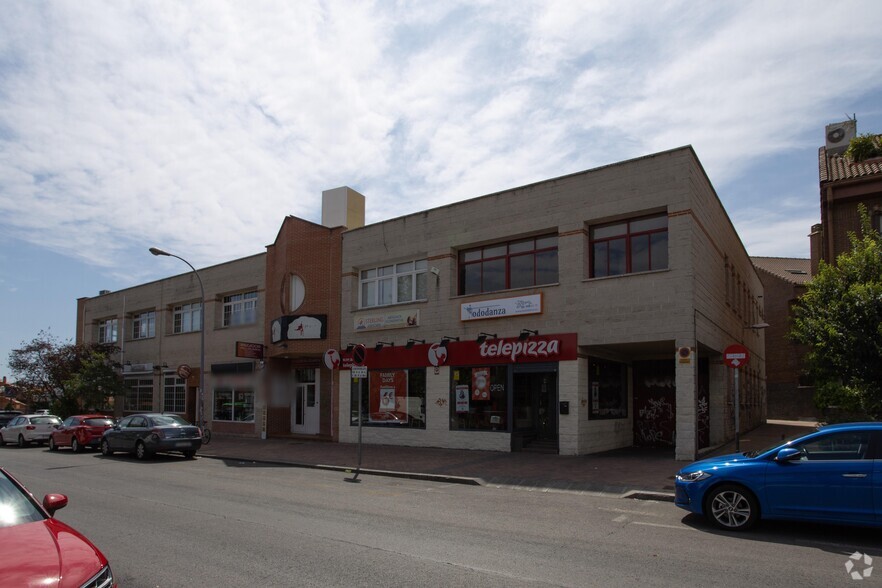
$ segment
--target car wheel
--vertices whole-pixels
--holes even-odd
[[[107,456],[112,456],[114,452],[111,449],[108,441],[105,438],[101,443],[100,447],[102,455]]]
[[[195,450],[187,450],[182,452],[185,458],[190,459],[191,459],[195,458],[196,452]]]
[[[74,437],[71,442],[71,446],[72,452],[77,453],[79,453],[82,449],[82,448],[77,439]]]
[[[28,446],[30,444],[24,438],[22,434],[19,434],[18,439],[18,447],[23,448]]]
[[[759,518],[759,507],[756,499],[752,493],[743,486],[724,484],[713,489],[708,496],[706,504],[706,512],[711,522],[717,527],[724,530],[741,531],[751,528]]]
[[[136,445],[135,452],[137,459],[142,460],[147,459],[150,455],[145,445],[142,441],[138,441]]]
[[[55,441],[54,438],[50,437],[49,442],[49,450],[52,451],[56,451],[58,450],[58,446],[57,446]]]

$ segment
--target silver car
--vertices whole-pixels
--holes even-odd
[[[0,430],[0,446],[10,443],[17,443],[19,447],[25,447],[35,442],[41,445],[48,441],[51,433],[62,424],[61,419],[55,415],[43,414],[26,414],[15,417]]]

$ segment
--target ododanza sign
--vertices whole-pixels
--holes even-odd
[[[538,314],[542,312],[542,294],[509,298],[465,303],[461,304],[461,321],[465,321],[526,315],[531,314]]]

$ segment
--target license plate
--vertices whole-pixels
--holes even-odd
[[[192,444],[191,443],[187,441],[182,441],[184,442],[177,442],[175,443],[175,447],[188,447]]]

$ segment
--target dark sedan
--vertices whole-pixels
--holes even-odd
[[[150,413],[132,415],[122,418],[118,424],[107,430],[103,434],[100,446],[103,455],[109,456],[116,452],[133,453],[139,459],[146,459],[159,452],[167,453],[172,452],[182,453],[186,458],[193,458],[201,447],[202,441],[200,430],[179,415],[169,414]]]

